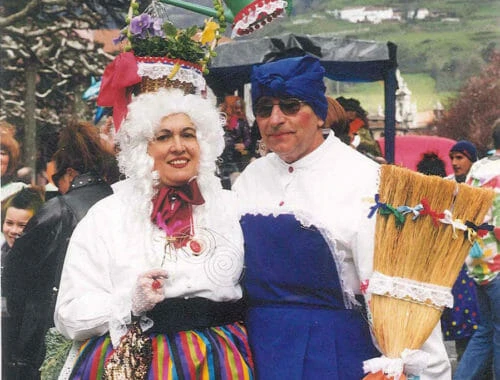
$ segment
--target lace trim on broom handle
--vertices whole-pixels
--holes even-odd
[[[370,279],[367,292],[374,294],[396,298],[424,304],[430,303],[437,308],[448,307],[453,307],[453,296],[451,292],[451,288],[430,283],[421,282],[405,278],[388,276],[376,271],[374,271]]]

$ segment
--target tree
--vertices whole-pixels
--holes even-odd
[[[456,97],[451,99],[442,118],[436,122],[437,133],[442,136],[452,138],[457,140],[464,139],[468,140],[474,143],[482,156],[491,148],[491,143],[492,125],[500,116],[500,65],[500,51],[493,51],[490,56],[489,62],[479,75],[471,77],[462,88]]]
[[[37,152],[44,152],[44,140],[50,135],[54,133],[71,118],[91,120],[91,110],[80,101],[82,91],[90,84],[90,76],[100,76],[107,64],[114,58],[102,50],[102,46],[80,36],[78,31],[102,26],[102,17],[93,11],[83,2],[72,0],[44,0],[14,1],[3,1],[2,13],[0,17],[0,101],[2,105],[0,109],[0,119],[8,121],[17,127],[17,136],[23,147],[23,164],[36,168]]]

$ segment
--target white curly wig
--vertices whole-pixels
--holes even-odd
[[[134,183],[135,190],[147,200],[151,200],[159,180],[158,172],[153,170],[154,160],[147,153],[148,145],[159,128],[162,119],[170,114],[184,113],[190,118],[196,127],[198,142],[200,146],[200,161],[197,179],[202,195],[214,187],[221,188],[220,180],[215,176],[216,160],[223,151],[224,143],[223,120],[215,104],[215,98],[212,94],[205,99],[199,95],[185,94],[181,89],[162,89],[153,93],[145,93],[136,97],[128,106],[128,113],[117,135],[117,139],[120,149],[118,160],[121,172]],[[147,202],[149,208],[151,202]]]

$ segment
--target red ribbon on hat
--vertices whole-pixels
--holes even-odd
[[[138,74],[138,68],[136,58],[132,52],[125,52],[120,54],[105,68],[97,101],[98,106],[113,107],[113,119],[116,131],[118,131],[123,120],[126,116],[127,112],[127,107],[131,100],[132,92],[127,88],[141,82],[141,78]]]

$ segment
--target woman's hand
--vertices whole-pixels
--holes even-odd
[[[166,270],[160,269],[153,269],[142,274],[138,277],[132,297],[132,313],[135,317],[141,315],[154,308],[155,305],[165,299],[164,288],[163,290],[164,282],[168,278]]]

